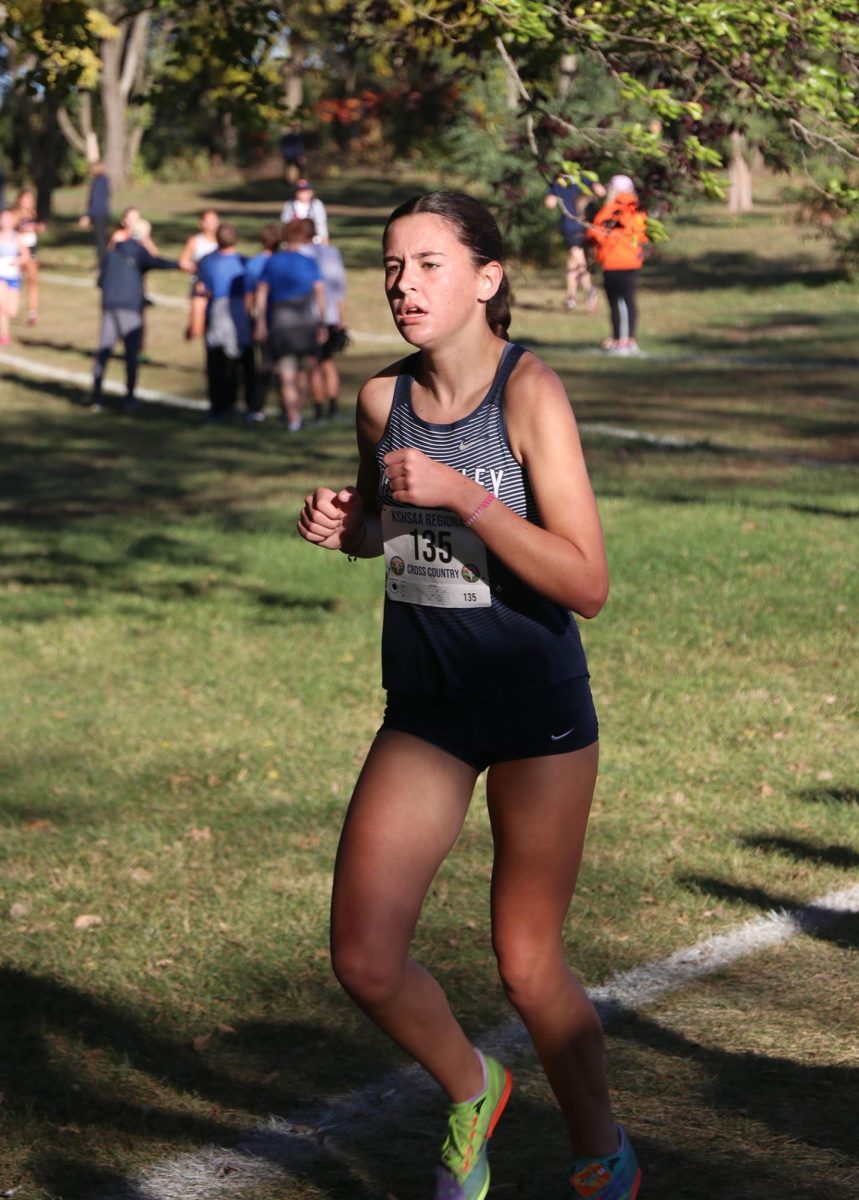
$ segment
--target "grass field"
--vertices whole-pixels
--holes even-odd
[[[330,976],[325,926],[331,865],[350,785],[382,715],[378,662],[380,565],[312,551],[294,533],[295,513],[311,485],[350,481],[356,457],[348,421],[290,438],[272,422],[256,430],[204,426],[196,414],[151,404],[137,420],[84,411],[85,388],[6,366],[0,388],[0,730],[0,972],[0,1192],[24,1200],[93,1200],[105,1194],[147,1195],[126,1182],[154,1164],[213,1145],[231,1147],[270,1113],[289,1118],[405,1063],[347,1002]],[[614,586],[606,610],[583,630],[602,723],[602,772],[581,882],[568,924],[570,958],[591,986],[771,910],[803,904],[859,879],[856,594],[859,439],[857,290],[789,220],[767,185],[759,212],[738,222],[704,205],[673,222],[671,243],[644,269],[640,360],[606,360],[595,352],[606,318],[563,313],[560,271],[515,270],[514,335],[541,352],[564,377],[580,421],[606,530]],[[859,1195],[855,1114],[859,1105],[859,916],[847,912],[824,931],[800,936],[618,1018],[608,1028],[615,1104],[636,1142],[646,1175],[640,1200],[740,1200]],[[478,794],[462,837],[434,886],[417,942],[474,1035],[508,1021],[486,936],[489,826]],[[242,1194],[256,1200],[415,1200],[428,1195],[442,1117],[440,1105],[408,1113],[392,1142],[344,1135],[313,1163]],[[360,379],[399,353],[389,333],[375,256],[382,217],[414,184],[338,179],[323,191],[350,271],[350,326],[360,336],[342,362],[347,411]],[[29,362],[87,374],[98,321],[89,242],[73,225],[81,195],[67,193],[43,253],[43,318],[33,330],[17,325],[11,353]],[[553,1197],[566,1147],[543,1077],[527,1057],[515,1064],[517,1088],[495,1146],[492,1197]],[[256,226],[279,208],[280,189],[263,183],[204,192],[172,184],[139,197],[165,254],[176,251],[206,202],[238,220],[248,249]],[[199,346],[182,342],[183,310],[155,304],[142,384],[188,398],[202,395]],[[179,300],[187,283],[165,272],[149,288]],[[619,437],[619,431],[678,439],[676,447]]]

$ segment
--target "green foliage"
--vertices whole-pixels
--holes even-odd
[[[859,153],[859,32],[852,0],[822,5],[806,0],[791,0],[775,10],[767,0],[714,4],[707,0],[652,0],[633,6],[626,0],[598,0],[591,4],[542,0],[487,0],[475,6],[452,0],[427,0],[420,7],[368,0],[348,6],[362,37],[392,47],[448,44],[454,54],[470,56],[486,74],[502,58],[519,101],[520,144],[549,175],[563,157],[583,158],[603,175],[619,164],[635,177],[645,200],[665,205],[684,191],[718,195],[727,136],[731,129],[749,130],[764,117],[780,142],[781,163],[801,164],[806,153],[824,149],[836,156]],[[576,113],[562,85],[561,59],[575,54],[578,72],[591,63],[616,89],[614,104]],[[572,155],[562,147],[574,142]]]

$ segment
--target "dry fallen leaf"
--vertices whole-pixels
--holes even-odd
[[[86,930],[100,926],[104,922],[101,916],[93,914],[82,914],[77,917],[74,922],[74,928],[77,930]]]

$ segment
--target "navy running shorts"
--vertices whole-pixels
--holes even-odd
[[[590,745],[598,740],[598,721],[587,675],[581,676],[549,687],[491,699],[441,699],[390,691],[380,732],[390,730],[408,733],[441,749],[480,771],[496,763],[567,753]]]

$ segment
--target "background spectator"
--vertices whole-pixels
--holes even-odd
[[[294,198],[285,202],[281,212],[281,220],[285,226],[293,220],[309,219],[313,221],[316,230],[314,241],[324,243],[328,241],[328,226],[326,209],[322,201],[315,195],[311,183],[306,179],[299,179],[296,185]]]
[[[242,372],[246,407],[252,412],[256,399],[254,357],[250,321],[246,304],[245,260],[237,251],[238,234],[235,225],[229,221],[218,224],[216,237],[218,249],[202,259],[198,265],[197,289],[206,301],[206,329],[207,376],[210,405],[210,419],[220,420],[234,411],[237,397],[239,368]]]
[[[293,220],[284,229],[285,248],[273,253],[263,268],[256,294],[256,341],[263,342],[268,338],[271,357],[279,379],[282,414],[290,433],[302,429],[302,410],[308,394],[308,372],[316,363],[316,347],[328,334],[321,317],[325,309],[325,291],[319,267],[314,258],[300,251],[307,235],[302,220]]]
[[[86,211],[79,220],[80,227],[93,230],[97,254],[97,263],[100,271],[107,251],[108,231],[111,207],[111,185],[103,162],[97,161],[90,166],[91,180]]]

